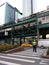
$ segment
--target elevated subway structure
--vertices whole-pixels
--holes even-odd
[[[49,20],[48,16],[49,17],[49,11],[43,11],[35,14],[33,14],[29,16],[21,19],[18,19],[18,23],[17,24],[13,24],[11,25],[10,23],[9,25],[7,24],[7,25],[3,25],[2,27],[0,27],[0,40],[4,39],[4,40],[8,40],[8,39],[20,38],[20,44],[21,44],[21,39],[24,38],[24,40],[25,40],[25,37],[28,37],[28,36],[37,36],[39,40],[40,35],[42,35],[42,37],[43,39],[46,39],[46,34],[49,34],[49,21],[48,20]],[[8,32],[8,34],[5,34],[5,32]],[[46,19],[45,19],[46,18]],[[25,42],[25,41],[24,42]]]
[[[0,27],[0,39],[6,39],[4,40],[11,38],[20,38],[20,42],[22,37],[23,38],[24,38],[28,36],[36,36],[37,35],[37,31],[36,27],[37,29],[36,24],[36,15],[32,16],[30,16],[24,19],[19,19],[17,24],[8,25],[8,24],[5,26]],[[5,32],[8,32],[8,35],[5,35]]]

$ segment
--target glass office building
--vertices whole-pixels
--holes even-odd
[[[0,5],[0,25],[11,23],[12,23],[16,22],[17,24],[17,19],[22,17],[22,16],[18,9],[14,7],[13,7],[9,4],[6,2],[7,3],[2,3],[4,4]]]

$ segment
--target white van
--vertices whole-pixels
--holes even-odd
[[[38,42],[38,46],[40,46],[49,47],[49,39],[39,39]]]

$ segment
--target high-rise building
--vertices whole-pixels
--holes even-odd
[[[0,6],[0,25],[11,23],[15,23],[16,22],[17,24],[17,19],[20,18],[22,13],[16,8],[10,5],[10,4],[6,2],[1,5]]]
[[[36,0],[23,0],[23,17],[29,16],[30,15],[34,13],[35,13],[36,9]]]

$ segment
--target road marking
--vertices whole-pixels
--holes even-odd
[[[22,55],[31,56],[35,56],[33,57],[37,56],[36,57],[38,56],[38,58],[41,54],[36,53],[32,52],[32,54],[30,53],[23,52],[19,53],[14,53],[14,55],[19,54],[17,55]]]
[[[44,64],[44,65],[48,63],[39,62],[41,63],[38,64]]]
[[[44,59],[44,60],[41,61],[43,62],[48,62],[48,61]]]
[[[41,60],[42,61],[38,64],[46,64],[47,65],[48,63],[49,62],[45,59]]]
[[[0,56],[0,58],[4,58],[14,60],[22,61],[26,62],[35,63],[35,61],[31,60],[29,60],[17,58],[8,57],[4,56]]]
[[[20,65],[22,64],[13,63],[5,61],[0,60],[1,65],[2,64],[9,65]]]
[[[18,56],[17,57],[27,58],[38,59],[42,59],[38,57],[33,57],[25,56],[19,55],[7,54],[9,56],[16,56],[14,57]]]
[[[22,52],[20,53],[12,53],[15,54],[29,54],[31,53]]]

